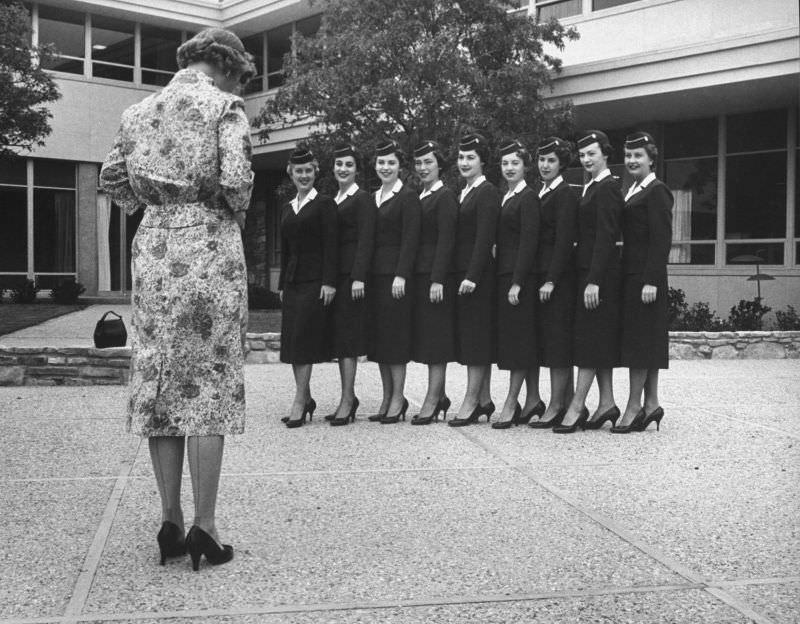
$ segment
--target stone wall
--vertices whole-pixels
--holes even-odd
[[[688,359],[763,359],[800,358],[800,331],[744,331],[740,332],[670,332],[670,360]]]
[[[91,385],[124,384],[129,380],[130,347],[105,349],[82,347],[0,347],[0,386],[33,385]],[[800,358],[800,331],[782,332],[670,332],[670,359],[753,359]],[[247,364],[279,363],[280,333],[248,333]]]

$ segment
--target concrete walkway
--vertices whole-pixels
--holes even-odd
[[[93,347],[93,334],[97,323],[106,312],[113,311],[122,316],[130,334],[131,304],[99,304],[90,306],[79,311],[57,317],[36,325],[14,332],[0,336],[0,345],[8,347],[38,347],[42,346],[63,347]],[[110,315],[109,318],[116,318]]]
[[[187,557],[158,566],[159,505],[146,442],[123,432],[126,387],[0,387],[0,417],[5,428],[0,441],[0,624],[93,622],[204,623],[564,623],[796,623],[800,603],[800,360],[676,361],[662,377],[662,403],[666,412],[661,431],[612,436],[606,428],[563,436],[523,427],[497,432],[483,423],[458,430],[440,423],[426,427],[371,424],[364,418],[378,409],[380,386],[376,364],[361,365],[356,389],[362,403],[356,425],[332,429],[320,417],[334,409],[339,371],[334,363],[316,366],[312,382],[318,409],[312,424],[291,431],[280,423],[294,393],[291,369],[283,365],[247,366],[248,432],[227,439],[217,521],[221,537],[235,546],[235,560],[216,569],[204,563],[195,574]],[[410,365],[406,391],[414,414],[425,394],[426,368]],[[466,385],[462,367],[451,366],[446,389],[457,405]],[[494,371],[493,398],[501,403],[508,375]],[[623,404],[628,386],[620,369],[616,381],[617,402]],[[185,517],[192,518],[191,486],[186,475],[184,501]],[[91,328],[100,315],[86,313]],[[545,371],[540,387],[550,387]]]

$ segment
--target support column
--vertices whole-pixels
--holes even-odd
[[[89,296],[98,294],[98,258],[97,235],[97,196],[98,168],[95,163],[79,163],[77,181],[77,281],[86,287],[85,295]]]

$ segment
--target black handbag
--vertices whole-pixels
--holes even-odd
[[[127,341],[127,333],[125,325],[120,315],[112,311],[107,311],[96,324],[94,335],[94,343],[96,348],[124,347]],[[106,319],[109,314],[116,316],[117,318]]]

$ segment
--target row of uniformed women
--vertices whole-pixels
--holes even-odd
[[[281,359],[293,364],[298,389],[286,425],[300,427],[316,408],[309,386],[312,363],[338,357],[343,392],[336,412],[327,417],[333,426],[353,422],[359,402],[353,391],[357,357],[365,353],[379,364],[384,396],[378,413],[368,419],[386,424],[404,419],[409,404],[403,395],[406,365],[412,359],[429,365],[429,386],[421,409],[411,424],[430,424],[451,406],[444,392],[446,362],[457,361],[468,367],[467,391],[452,426],[468,425],[495,411],[488,389],[491,362],[511,371],[508,393],[495,429],[523,423],[564,433],[617,421],[611,385],[611,368],[619,364],[620,288],[617,242],[623,205],[621,193],[606,165],[610,147],[604,134],[596,130],[579,141],[581,162],[593,178],[581,200],[559,174],[572,160],[568,143],[554,136],[540,143],[536,158],[543,185],[537,194],[523,179],[531,164],[530,153],[516,140],[501,147],[501,168],[509,189],[504,198],[482,174],[490,156],[486,141],[477,134],[465,136],[459,144],[458,167],[467,184],[458,198],[438,180],[445,161],[436,143],[427,140],[414,151],[415,168],[425,188],[419,197],[399,180],[403,154],[392,140],[377,147],[374,166],[382,184],[372,198],[354,183],[358,158],[350,145],[339,145],[335,150],[334,173],[340,189],[334,202],[313,190],[317,166],[312,153],[301,149],[291,155],[288,171],[299,193],[284,209],[281,224],[284,251],[280,282],[284,302]],[[656,391],[658,367],[666,367],[666,254],[660,246],[658,252],[644,252],[650,263],[633,332],[623,340],[623,354],[633,354],[631,396],[622,424],[614,431],[638,430],[661,418]],[[641,158],[631,158],[630,172],[640,183],[632,194],[651,195],[652,177],[637,179],[638,172],[650,171]],[[538,393],[538,366],[551,367],[551,403],[546,408]],[[600,388],[600,404],[591,421],[584,403],[596,371]],[[651,236],[649,203],[643,230],[632,226],[630,235],[645,238],[644,248],[663,242],[659,236]],[[671,199],[659,192],[664,201],[652,211],[665,214],[668,235]],[[653,310],[664,317],[663,332],[653,330]],[[650,166],[655,156],[651,136],[644,136]],[[572,391],[572,364],[579,365],[577,392]],[[528,388],[524,407],[516,402],[524,380]],[[633,281],[646,264],[636,255]],[[644,385],[647,389],[644,408],[640,402]]]

